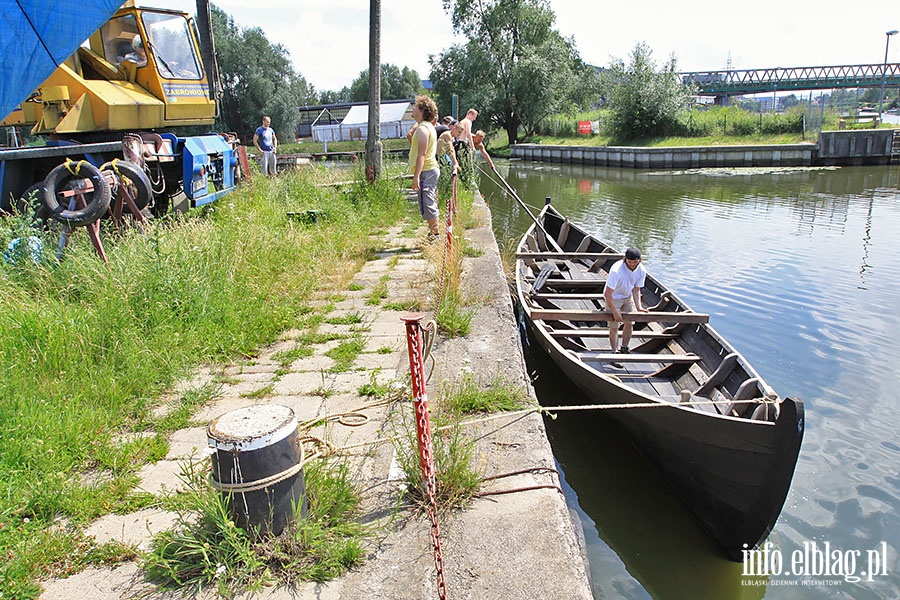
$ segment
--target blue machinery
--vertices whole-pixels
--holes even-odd
[[[231,144],[222,137],[214,134],[182,138],[167,133],[160,136],[166,143],[163,151],[155,155],[157,161],[148,163],[149,176],[159,187],[153,190],[157,200],[158,213],[168,208],[168,198],[159,198],[161,194],[175,196],[181,187],[192,206],[200,206],[214,201],[234,188],[237,160]],[[87,161],[97,168],[113,159],[122,157],[122,142],[63,145],[0,150],[0,210],[13,213],[17,201],[32,185],[43,180],[50,171],[66,159]]]

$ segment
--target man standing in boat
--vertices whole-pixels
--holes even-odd
[[[625,252],[625,258],[616,262],[609,270],[604,292],[604,297],[607,310],[612,314],[612,320],[609,324],[609,339],[611,348],[613,352],[625,354],[630,352],[629,347],[633,326],[632,321],[625,321],[622,330],[622,346],[618,348],[618,323],[623,321],[622,312],[646,312],[642,305],[641,298],[641,290],[645,282],[646,272],[641,262],[641,253],[639,249],[630,246]]]

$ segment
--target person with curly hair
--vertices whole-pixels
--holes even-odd
[[[417,192],[420,214],[429,226],[429,241],[433,241],[439,235],[438,222],[439,213],[437,201],[437,189],[440,172],[436,154],[437,150],[437,135],[433,123],[437,117],[437,107],[433,99],[424,95],[418,95],[415,100],[411,114],[417,123],[410,138],[411,145],[409,157],[410,171],[412,175],[412,189]]]

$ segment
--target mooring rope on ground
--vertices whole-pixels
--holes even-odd
[[[513,420],[526,416],[533,413],[546,414],[554,419],[554,413],[561,412],[583,410],[619,410],[628,409],[671,408],[684,408],[688,409],[697,406],[713,406],[721,404],[732,404],[731,400],[706,400],[704,401],[692,401],[681,404],[659,402],[635,403],[572,405],[567,405],[544,407],[539,406],[511,411],[506,411],[474,419],[464,420],[456,424],[446,425],[436,428],[435,432],[446,431],[458,426],[476,425],[506,418]],[[334,447],[336,453],[386,443],[391,443],[405,437],[401,435],[395,435],[338,447]],[[762,399],[750,399],[742,402],[748,403],[777,405],[778,401]]]
[[[561,487],[553,482],[549,484],[536,484],[499,490],[481,492],[474,494],[474,497],[483,497],[495,495],[500,495],[540,489],[556,489],[561,495],[563,492]],[[524,469],[487,477],[481,479],[482,483],[519,475],[543,472],[554,475],[558,478],[559,474],[555,468],[541,467],[531,467],[533,468]]]

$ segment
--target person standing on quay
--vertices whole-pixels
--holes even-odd
[[[484,140],[486,136],[485,132],[482,130],[478,130],[473,136],[473,151],[479,151],[490,166],[492,170],[497,171],[493,161],[487,151],[484,145]]]
[[[253,139],[254,145],[261,154],[261,170],[264,175],[276,175],[276,165],[277,137],[274,131],[271,127],[271,120],[269,116],[262,117],[262,125],[256,129]]]
[[[459,132],[456,137],[460,142],[464,142],[470,149],[473,145],[473,139],[472,128],[475,120],[477,119],[478,111],[471,107],[467,112],[465,117],[458,122]]]
[[[433,123],[437,117],[437,108],[433,99],[424,95],[416,96],[412,111],[412,115],[417,124],[412,134],[409,158],[410,170],[412,174],[412,190],[418,192],[419,211],[429,227],[429,241],[436,239],[439,234],[438,221],[437,188],[440,172],[436,155],[437,147],[437,135]]]

